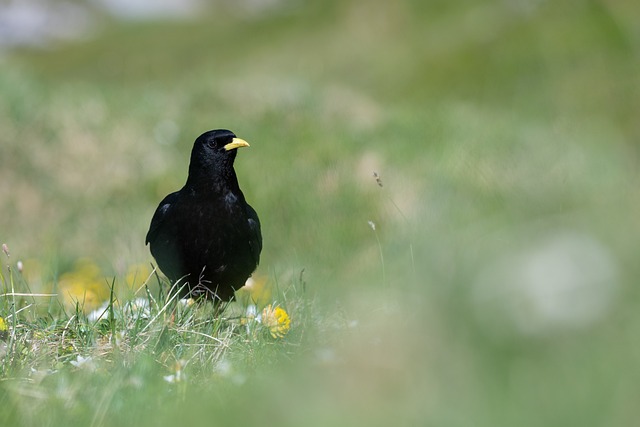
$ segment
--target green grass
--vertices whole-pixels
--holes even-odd
[[[638,417],[637,337],[640,330],[637,255],[640,251],[638,152],[640,95],[638,9],[634,2],[446,2],[353,0],[287,8],[248,16],[230,7],[216,9],[192,23],[109,24],[96,38],[43,51],[27,49],[6,54],[0,66],[0,240],[11,248],[11,258],[3,254],[0,314],[9,326],[0,365],[0,425],[208,424],[513,426],[633,425]],[[265,245],[258,273],[275,286],[272,298],[291,315],[291,332],[277,340],[256,323],[249,330],[241,321],[242,303],[219,315],[209,306],[174,307],[160,293],[157,277],[141,273],[130,280],[129,270],[153,262],[143,242],[150,218],[161,197],[183,185],[192,141],[202,130],[227,127],[252,144],[235,163],[245,196],[261,215]],[[87,321],[84,311],[93,302],[109,299],[110,287],[115,287],[114,321]],[[141,319],[125,308],[135,296],[149,301],[150,316]],[[82,258],[99,266],[81,282],[74,275]],[[67,298],[73,277],[89,290],[76,294],[77,307]],[[166,381],[180,366],[180,382]],[[74,367],[79,356],[91,362]],[[8,296],[14,290],[31,296]]]
[[[8,273],[2,277],[5,288],[13,286],[14,292],[4,295],[2,307],[8,328],[4,336],[1,397],[4,409],[2,419],[4,425],[27,425],[45,422],[56,425],[78,422],[89,425],[119,424],[123,423],[156,424],[162,420],[168,407],[176,408],[185,402],[187,393],[195,392],[218,393],[218,388],[229,388],[231,393],[252,379],[252,373],[259,369],[262,375],[273,370],[271,366],[295,359],[296,350],[305,339],[307,318],[313,311],[306,296],[296,293],[301,284],[296,284],[276,298],[293,318],[293,329],[284,334],[285,339],[271,334],[264,318],[259,322],[247,316],[245,306],[235,302],[221,310],[208,303],[183,304],[165,295],[153,296],[147,283],[140,283],[146,295],[133,301],[119,301],[112,293],[109,305],[96,311],[103,314],[99,320],[84,315],[80,302],[72,312],[62,312],[64,308],[54,307],[44,315],[35,313],[32,295],[21,290],[17,274]]]

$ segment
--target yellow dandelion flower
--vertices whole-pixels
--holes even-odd
[[[96,264],[89,260],[81,259],[76,264],[73,270],[62,275],[58,281],[59,294],[63,297],[65,304],[68,308],[73,308],[77,302],[85,314],[99,307],[103,301],[108,299],[110,291],[103,276],[102,277],[100,269]]]
[[[5,318],[0,317],[0,339],[4,339],[7,338],[8,334],[8,327],[4,319]]]
[[[261,319],[262,324],[269,328],[270,335],[274,338],[283,338],[288,332],[290,328],[290,318],[287,312],[279,306],[274,307],[269,305],[262,310]]]

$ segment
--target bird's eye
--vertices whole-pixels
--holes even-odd
[[[207,147],[212,148],[216,148],[217,145],[214,139],[208,139],[206,143]]]

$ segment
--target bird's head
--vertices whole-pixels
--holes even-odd
[[[233,174],[233,165],[237,152],[238,148],[250,146],[247,142],[237,137],[233,132],[223,129],[218,129],[205,132],[196,139],[192,151],[189,172],[190,177],[221,175]]]

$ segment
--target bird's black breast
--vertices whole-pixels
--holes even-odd
[[[173,281],[186,277],[190,289],[199,284],[215,292],[220,298],[227,299],[233,294],[233,289],[241,287],[258,265],[262,242],[259,221],[256,213],[245,201],[241,192],[228,191],[218,195],[204,197],[184,189],[165,198],[156,211],[147,238],[152,253],[162,271]]]

